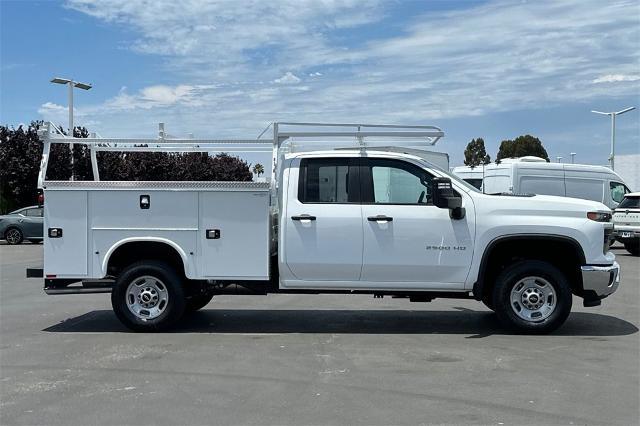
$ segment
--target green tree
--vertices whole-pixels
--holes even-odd
[[[251,181],[253,177],[248,163],[240,158],[223,153],[213,156],[203,153],[129,152],[98,152],[98,163],[101,180],[131,180],[152,181],[156,180],[179,181]],[[21,126],[16,129],[8,126],[0,126],[0,212],[5,212],[35,203],[37,198],[37,182],[43,146],[36,132],[43,122],[32,122],[28,128]],[[69,180],[71,176],[71,153],[68,144],[51,144],[46,180]],[[89,148],[82,144],[74,144],[73,149],[74,162],[73,167],[75,180],[93,180]],[[78,138],[86,138],[90,134],[85,127],[75,127],[74,136]]]
[[[6,212],[35,203],[37,198],[37,179],[39,171],[43,147],[37,132],[43,121],[33,121],[28,127],[20,126],[16,129],[8,126],[0,126],[0,212]],[[52,144],[49,159],[49,165],[46,179],[51,180],[67,180],[71,177],[70,152],[68,145],[62,144]],[[90,157],[85,146],[81,145],[74,145],[74,169],[76,177],[80,180],[91,179]],[[75,137],[88,137],[88,130],[82,127],[75,127],[74,131]]]
[[[256,174],[259,178],[263,173],[264,175],[264,166],[259,163],[258,163],[254,165],[252,170],[254,174]]]
[[[542,158],[548,162],[550,161],[547,152],[538,138],[530,135],[523,135],[511,140],[503,140],[500,145],[496,159],[496,163],[505,158],[518,158],[526,156],[534,156]]]
[[[482,164],[489,164],[491,160],[489,155],[486,154],[486,151],[484,141],[481,137],[476,139],[472,139],[467,146],[464,152],[465,157],[464,164],[473,168]]]

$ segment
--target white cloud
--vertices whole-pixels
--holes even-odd
[[[631,82],[640,80],[640,75],[634,75],[612,74],[607,74],[609,75],[604,75],[597,78],[591,81],[596,84],[601,83],[626,82]]]
[[[147,123],[152,129],[156,122],[170,119],[186,131],[211,132],[211,121],[225,124],[214,128],[231,136],[257,129],[263,122],[280,119],[351,120],[386,122],[428,122],[442,118],[482,115],[493,112],[543,108],[604,97],[614,98],[640,92],[640,79],[636,78],[640,57],[637,0],[566,0],[562,2],[493,1],[480,4],[470,3],[462,10],[417,14],[403,22],[386,22],[385,8],[398,6],[389,2],[345,0],[222,2],[188,0],[181,2],[133,2],[126,0],[69,0],[67,6],[106,22],[126,26],[137,34],[132,47],[138,51],[163,57],[168,67],[157,74],[175,78],[179,85],[152,85],[132,93],[125,89],[104,103],[84,110],[97,115],[110,115],[110,120],[124,130],[122,122]],[[357,36],[358,42],[334,34],[346,27]],[[372,23],[390,30],[371,33],[363,25]],[[303,86],[299,76],[320,77],[306,78]]]
[[[188,85],[180,85],[173,87],[162,85],[153,86],[147,87],[141,90],[141,97],[145,100],[154,103],[165,105],[170,105],[190,98],[193,94],[195,87]]]
[[[297,84],[301,82],[301,79],[295,75],[291,72],[286,72],[283,76],[274,80],[275,83],[280,84]]]
[[[46,102],[38,108],[38,112],[44,120],[52,121],[58,123],[62,122],[67,123],[68,119],[68,107],[51,102]],[[77,110],[78,109],[74,108],[74,115],[77,115]]]
[[[39,110],[37,111],[41,114],[52,113],[58,113],[62,111],[66,111],[69,109],[66,107],[55,103],[49,102],[45,102],[47,103],[42,104]]]

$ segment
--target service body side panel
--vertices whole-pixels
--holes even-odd
[[[88,239],[87,214],[87,191],[62,191],[45,189],[44,228],[44,275],[55,275],[59,278],[84,278],[88,276],[88,256],[87,243]],[[49,228],[62,228],[62,237],[56,238],[49,238],[47,233]]]
[[[270,246],[269,223],[269,193],[265,191],[253,192],[200,192],[199,197],[198,268],[202,276],[210,279],[234,277],[250,280],[267,280],[269,276],[269,258]],[[207,238],[206,230],[219,230],[219,238]]]
[[[111,254],[125,244],[135,242],[152,242],[165,244],[178,253],[184,263],[186,276],[191,279],[242,279],[265,280],[269,278],[269,184],[265,182],[56,182],[47,183],[55,190],[45,190],[45,227],[63,227],[63,237],[58,239],[45,238],[45,265],[49,266],[48,274],[55,274],[59,277],[105,278]],[[206,239],[206,229],[218,229],[220,238]],[[141,202],[142,198],[149,201],[148,208]],[[144,260],[144,253],[140,253],[140,260]]]
[[[135,241],[153,241],[162,242],[173,246],[185,261],[187,276],[192,277],[197,274],[192,254],[196,248],[196,235],[198,227],[197,216],[197,191],[180,191],[154,190],[147,188],[138,189],[117,189],[89,191],[89,217],[91,237],[93,276],[104,277],[108,259],[115,249],[125,243]],[[148,209],[140,208],[140,196],[147,196],[151,203]]]

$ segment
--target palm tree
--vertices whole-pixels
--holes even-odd
[[[261,174],[264,174],[264,167],[259,163],[258,163],[254,165],[252,169],[253,173],[260,177]]]

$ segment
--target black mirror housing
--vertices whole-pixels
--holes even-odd
[[[432,178],[432,188],[433,204],[439,208],[445,208],[451,210],[453,220],[454,219],[460,219],[464,217],[464,210],[462,207],[462,199],[453,189],[451,179],[443,177]]]

